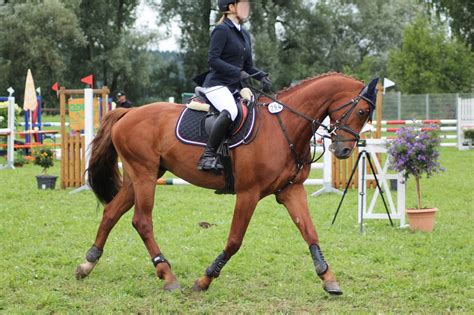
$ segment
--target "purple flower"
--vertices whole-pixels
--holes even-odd
[[[389,146],[388,151],[390,158],[391,168],[399,172],[404,171],[407,178],[411,175],[418,177],[425,173],[430,177],[433,173],[437,173],[444,170],[439,164],[438,160],[439,156],[439,150],[440,140],[438,134],[439,129],[434,125],[419,131],[412,127],[408,127],[400,128],[397,132],[397,137]]]

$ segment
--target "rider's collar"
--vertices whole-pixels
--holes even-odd
[[[234,22],[228,18],[225,18],[224,23],[226,23],[228,26],[237,28],[240,32],[241,30],[241,25],[237,23]]]

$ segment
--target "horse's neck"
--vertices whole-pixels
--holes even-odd
[[[327,115],[327,111],[331,100],[329,95],[327,95],[322,90],[320,94],[317,90],[310,91],[308,87],[308,93],[293,93],[285,95],[280,100],[299,113],[303,114],[307,117],[317,121],[322,122]],[[294,140],[297,147],[302,146],[306,146],[312,136],[312,130],[311,121],[287,110],[282,113],[282,119],[287,128],[290,138]]]

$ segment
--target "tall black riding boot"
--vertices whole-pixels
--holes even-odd
[[[228,129],[232,122],[231,117],[229,111],[223,110],[219,115],[213,125],[210,133],[208,141],[203,154],[200,159],[197,166],[198,170],[208,171],[212,171],[217,174],[221,174],[224,168],[221,162],[216,153],[217,149],[226,135]]]

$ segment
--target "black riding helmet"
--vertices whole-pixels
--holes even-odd
[[[225,12],[228,11],[228,6],[231,4],[233,4],[239,1],[235,0],[218,0],[218,5],[219,9],[221,12]]]

